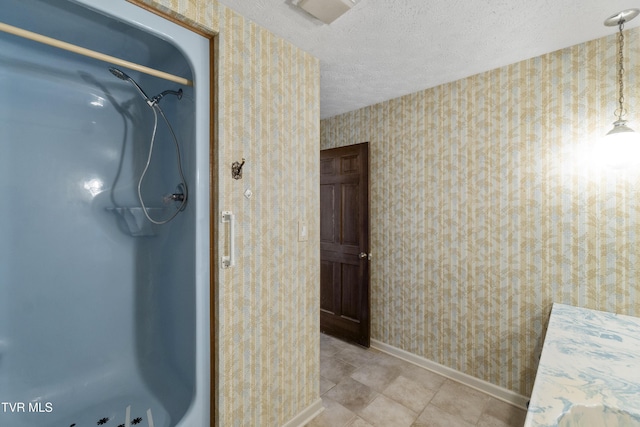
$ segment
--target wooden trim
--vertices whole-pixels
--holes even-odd
[[[219,194],[218,181],[215,174],[218,170],[218,148],[219,144],[218,135],[218,120],[216,120],[217,108],[218,80],[219,38],[215,35],[210,42],[210,71],[211,75],[210,88],[210,186],[210,272],[211,277],[210,282],[210,330],[211,336],[210,340],[211,364],[210,373],[211,377],[210,396],[211,413],[210,418],[210,426],[214,427],[217,423],[216,409],[218,384],[218,372],[216,368],[219,361],[218,346],[216,338],[217,327],[216,316],[216,302],[218,298],[218,289],[216,285],[219,280],[219,272],[217,251],[218,231],[217,213],[219,209],[217,194]]]
[[[206,38],[211,39],[217,35],[216,32],[205,28],[195,22],[193,22],[170,11],[157,8],[148,4],[142,0],[126,0],[126,1],[174,23]]]
[[[218,91],[218,70],[217,65],[219,52],[217,33],[203,28],[195,23],[179,17],[167,11],[158,9],[145,3],[141,0],[126,0],[130,3],[172,22],[209,40],[210,93],[210,112],[209,129],[210,135],[209,150],[210,216],[209,220],[210,224],[210,344],[210,427],[214,427],[217,423],[216,413],[218,373],[216,368],[218,364],[218,356],[216,336],[216,330],[217,326],[216,317],[217,284],[219,275],[217,260],[217,237],[218,233],[216,212],[218,211],[218,190],[216,178],[218,159],[217,119],[216,121],[217,107],[216,98]]]

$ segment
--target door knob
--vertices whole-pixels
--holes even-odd
[[[361,259],[364,259],[368,257],[368,254],[363,252],[362,252],[357,256]]]

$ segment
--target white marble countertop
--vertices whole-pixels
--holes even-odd
[[[560,418],[574,407],[611,408],[615,410],[623,410],[635,420],[640,420],[640,318],[592,310],[554,303],[552,310],[526,419],[525,427],[543,427],[557,426]]]

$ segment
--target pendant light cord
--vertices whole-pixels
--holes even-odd
[[[618,98],[619,105],[618,109],[613,113],[618,116],[618,120],[622,120],[622,118],[626,113],[624,106],[624,97],[623,93],[624,87],[623,77],[625,72],[624,67],[624,58],[623,54],[624,40],[623,27],[624,29],[624,20],[619,21],[619,28],[618,43],[619,47],[618,56],[619,61],[618,66],[619,100]]]

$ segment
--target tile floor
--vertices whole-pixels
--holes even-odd
[[[525,411],[415,365],[373,349],[363,349],[321,333],[321,366],[320,391],[325,410],[306,427],[513,427],[522,427],[525,417]]]

